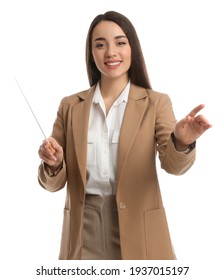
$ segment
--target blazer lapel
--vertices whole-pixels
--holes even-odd
[[[94,91],[94,87],[87,92],[84,92],[78,95],[80,99],[80,102],[74,106],[73,111],[72,123],[73,131],[74,143],[76,154],[78,164],[80,172],[84,187],[86,186],[86,170],[87,148],[87,139],[88,131],[89,115],[92,102],[92,99]]]
[[[117,174],[117,186],[118,186],[122,175],[127,158],[140,124],[144,115],[146,109],[148,105],[148,95],[145,89],[136,86],[132,84],[131,85],[128,101],[126,108],[120,134],[118,151]]]

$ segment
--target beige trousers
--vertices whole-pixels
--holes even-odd
[[[84,214],[84,230],[83,239],[82,260],[117,260],[121,259],[121,255],[119,235],[119,227],[116,200],[115,196],[106,196],[90,195],[86,195],[86,200]]]

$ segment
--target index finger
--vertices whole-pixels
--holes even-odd
[[[197,113],[205,107],[205,105],[203,104],[201,104],[199,105],[192,110],[187,116],[194,117],[195,117]]]

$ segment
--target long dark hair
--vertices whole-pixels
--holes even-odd
[[[91,86],[95,85],[100,79],[101,75],[100,71],[97,68],[93,60],[92,53],[92,36],[93,30],[98,23],[102,21],[110,21],[114,22],[119,25],[127,37],[131,48],[131,66],[129,70],[129,77],[132,83],[138,86],[151,89],[151,86],[146,67],[140,43],[135,29],[133,25],[128,18],[121,14],[117,12],[113,11],[109,11],[103,14],[100,14],[94,18],[89,28],[86,41],[86,64],[88,77],[90,85]]]

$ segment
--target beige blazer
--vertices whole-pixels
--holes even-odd
[[[120,133],[118,148],[118,156],[116,182],[116,198],[118,211],[121,249],[123,259],[152,259],[156,260],[175,259],[160,191],[156,168],[156,154],[158,153],[162,168],[171,174],[180,175],[186,172],[191,166],[195,159],[195,149],[186,155],[175,150],[171,137],[172,132],[176,122],[170,99],[168,95],[145,89],[131,84],[129,97]],[[40,164],[38,177],[40,185],[52,192],[60,190],[65,186],[67,187],[61,243],[61,247],[59,259],[80,259],[82,254],[83,214],[85,200],[88,121],[95,86],[88,90],[65,98],[61,102],[53,129],[52,135],[62,146],[64,150],[64,160],[62,170],[55,177],[50,177],[44,168],[44,164]]]

